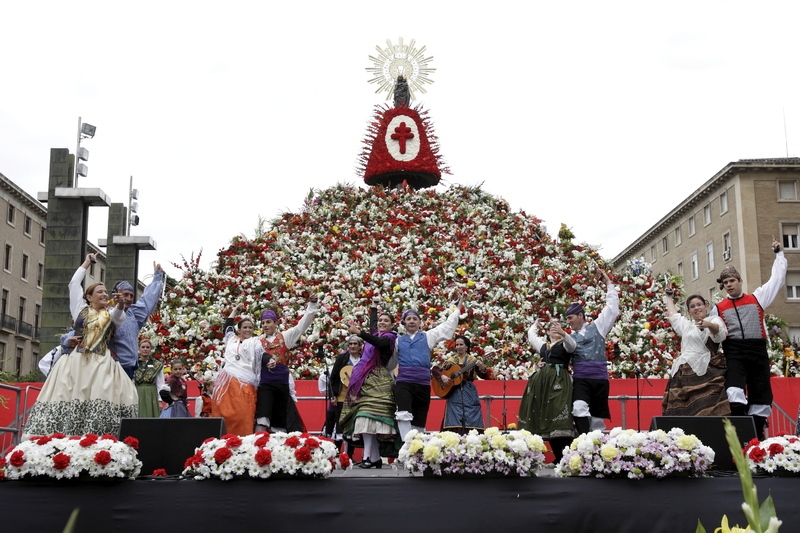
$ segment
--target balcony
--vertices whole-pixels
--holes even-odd
[[[33,337],[33,325],[29,323],[25,322],[21,320],[18,320],[18,326],[16,334],[17,337],[23,337],[29,339]]]
[[[3,313],[0,317],[0,328],[4,330],[8,331],[12,333],[16,333],[16,319],[13,317]]]

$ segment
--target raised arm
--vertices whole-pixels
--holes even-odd
[[[780,292],[785,283],[788,265],[787,260],[784,255],[781,244],[773,239],[772,248],[776,255],[771,271],[770,279],[763,285],[753,291],[754,295],[763,309],[767,308],[773,302]]]
[[[154,279],[145,289],[140,299],[129,307],[136,321],[139,328],[141,329],[155,309],[158,303],[163,287],[164,273],[160,264],[154,263]]]
[[[611,329],[619,314],[619,297],[617,289],[610,278],[604,270],[599,269],[602,277],[607,286],[606,297],[606,304],[605,306],[594,322],[599,333],[605,338]]]
[[[85,277],[86,273],[96,254],[87,254],[85,260],[78,268],[71,279],[68,285],[70,301],[70,310],[73,320],[77,319],[79,314],[83,308],[89,306],[83,297],[83,290],[82,283]]]
[[[311,324],[315,315],[319,312],[318,300],[316,296],[312,296],[309,301],[306,311],[297,325],[287,330],[282,333],[285,344],[287,348],[292,348],[297,342],[301,336]]]

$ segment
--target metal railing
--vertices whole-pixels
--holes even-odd
[[[14,416],[10,426],[0,427],[0,455],[4,456],[7,450],[18,444],[21,436],[22,420],[21,409],[20,409],[22,398],[22,388],[0,383],[0,389],[13,392],[13,397],[10,403],[13,403],[13,408]],[[12,409],[12,405],[5,405],[5,408]]]

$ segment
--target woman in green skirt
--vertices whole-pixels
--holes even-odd
[[[574,436],[573,421],[571,410],[573,385],[568,367],[576,346],[575,342],[563,329],[558,321],[550,321],[548,329],[549,344],[543,338],[536,335],[541,326],[541,322],[537,321],[529,330],[528,335],[529,342],[540,355],[539,369],[530,377],[520,405],[519,418],[520,427],[540,436],[549,442],[557,462],[562,458],[564,447],[570,444]]]
[[[151,356],[153,347],[151,341],[146,338],[142,338],[139,343],[139,356],[138,365],[134,373],[134,379],[139,399],[139,418],[158,418],[160,415],[159,400],[159,396],[158,392],[164,384],[163,363]]]

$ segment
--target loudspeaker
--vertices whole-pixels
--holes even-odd
[[[712,448],[715,453],[715,459],[711,470],[735,471],[736,467],[726,439],[723,420],[727,418],[732,424],[736,430],[739,442],[745,444],[756,437],[755,425],[752,416],[662,416],[652,418],[651,430],[658,429],[668,431],[673,428],[682,428],[686,434],[693,434],[699,438],[703,444]]]
[[[197,448],[209,437],[218,438],[225,434],[224,418],[123,418],[121,422],[120,439],[131,435],[139,440],[138,458],[143,462],[141,476],[151,476],[154,470],[164,468],[170,476],[181,474],[186,459],[192,456]]]

